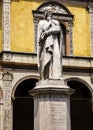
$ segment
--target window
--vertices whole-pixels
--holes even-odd
[[[46,2],[41,5],[36,9],[38,10],[33,10],[34,27],[34,29],[35,35],[34,33],[35,41],[35,52],[37,52],[37,29],[39,20],[43,19],[44,15],[43,17],[44,8],[46,7],[50,7],[49,6],[53,8],[53,18],[59,21],[62,29],[63,37],[63,42],[62,40],[63,48],[63,55],[68,56],[73,55],[72,39],[72,33],[73,19],[74,17],[66,7],[61,4],[60,3],[51,1],[52,2]]]

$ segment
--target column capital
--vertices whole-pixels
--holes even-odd
[[[93,13],[93,6],[92,8],[89,4],[88,9],[89,13]]]
[[[74,23],[73,25],[73,21],[69,21],[68,23],[68,27],[73,27]]]
[[[6,72],[5,74],[4,72],[3,80],[6,81],[12,81],[13,77],[12,73],[8,72]]]
[[[33,19],[34,23],[38,24],[39,20],[38,18],[35,18]]]

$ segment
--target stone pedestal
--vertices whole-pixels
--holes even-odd
[[[63,80],[47,80],[43,81],[39,81],[34,89],[30,91],[30,93],[34,98],[34,130],[71,130],[70,115],[70,96],[73,91],[66,85],[65,85]]]

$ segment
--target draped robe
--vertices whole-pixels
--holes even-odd
[[[38,50],[38,66],[40,73],[41,80],[42,79],[60,79],[60,78],[62,75],[62,34],[60,25],[58,21],[56,20],[52,20],[52,25],[46,30],[44,28],[46,25],[47,27],[48,21],[46,20],[41,20],[38,25],[38,38],[37,42],[38,46],[37,52]],[[43,35],[45,31],[47,31],[50,33],[46,35],[45,35],[43,39],[42,36]]]

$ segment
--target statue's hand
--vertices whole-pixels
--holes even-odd
[[[42,43],[43,40],[44,42],[45,35],[44,31],[43,33],[41,33],[39,41],[39,45],[43,44]]]
[[[45,32],[43,32],[40,37],[42,39],[44,39],[45,35]]]
[[[42,40],[43,41],[45,37],[51,34],[51,31],[46,31],[42,33],[41,33],[39,41],[40,44]]]
[[[44,38],[46,38],[44,37],[48,35],[48,31],[46,31],[42,33],[40,37],[43,41]]]
[[[45,31],[44,34],[46,37],[48,35],[48,31]]]

